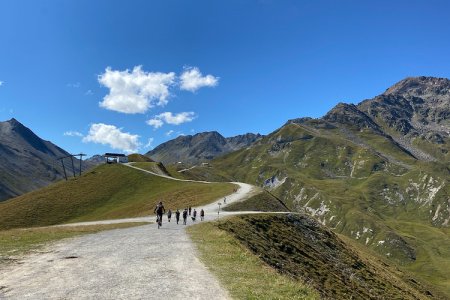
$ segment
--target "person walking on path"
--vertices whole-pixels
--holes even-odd
[[[205,220],[204,219],[204,211],[205,210],[201,209],[200,214],[201,221]]]
[[[165,212],[165,209],[163,204],[161,200],[157,205],[154,210],[154,214],[155,213],[157,214],[157,218],[158,226],[161,226],[162,224],[162,216]]]
[[[189,205],[188,212],[189,216],[191,216],[191,207]]]
[[[171,221],[172,211],[169,209],[167,213],[168,221],[169,223]]]
[[[179,223],[180,215],[180,211],[177,209],[175,213],[176,221],[177,225]]]
[[[192,220],[195,221],[196,220],[197,212],[194,208],[193,213],[193,215]]]
[[[226,204],[226,197],[224,197],[224,199],[223,203]]]
[[[183,212],[183,224],[186,225],[187,218],[188,214],[188,211],[186,207],[185,210]]]

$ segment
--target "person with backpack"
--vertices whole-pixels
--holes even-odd
[[[169,223],[171,221],[172,211],[169,209],[167,213],[168,221]]]
[[[205,220],[204,219],[204,214],[205,214],[203,209],[201,209],[200,214],[201,221]]]
[[[185,210],[183,212],[183,224],[186,225],[188,213],[188,209],[186,207]]]
[[[177,225],[179,223],[180,215],[180,211],[177,209],[175,213],[176,221]]]

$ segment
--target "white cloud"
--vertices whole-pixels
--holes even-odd
[[[106,68],[105,72],[98,76],[98,82],[109,89],[109,94],[104,97],[102,102],[100,102],[100,106],[107,109],[124,113],[132,114],[137,113],[144,113],[150,108],[156,105],[166,105],[170,96],[169,87],[175,83],[175,73],[147,72],[143,71],[141,66],[135,66],[131,72],[128,69],[124,71],[112,70],[110,67]]]
[[[111,148],[121,150],[128,153],[135,152],[139,149],[140,144],[138,140],[139,136],[124,132],[119,128],[113,125],[109,125],[101,123],[92,124],[90,128],[89,133],[86,137],[83,138],[83,142],[88,142],[99,143],[105,145],[109,145]]]
[[[154,140],[154,138],[149,138],[147,144],[146,143],[145,148],[153,148],[152,144]]]
[[[215,77],[212,75],[201,76],[203,75],[197,67],[189,67],[191,68],[186,68],[184,72],[180,75],[181,83],[180,89],[194,92],[202,87],[213,87],[217,85],[220,77]]]
[[[170,130],[164,134],[169,137],[170,136],[174,133],[174,130]]]
[[[90,89],[86,91],[85,94],[87,96],[89,96],[93,95],[93,91]]]
[[[147,124],[154,127],[156,129],[162,127],[164,123],[159,119],[153,118],[155,119],[151,119],[147,121]]]
[[[75,131],[67,131],[62,135],[66,136],[77,137],[82,137],[83,135],[82,133]]]
[[[4,81],[0,81],[0,85],[1,87],[4,83]]]
[[[173,112],[164,112],[147,121],[147,124],[154,127],[155,129],[160,127],[165,123],[175,125],[179,125],[183,123],[190,122],[196,118],[195,113],[193,112],[183,112],[176,114],[171,113]]]

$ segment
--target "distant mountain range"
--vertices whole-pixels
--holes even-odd
[[[196,164],[208,161],[225,154],[247,147],[262,137],[260,134],[249,133],[233,137],[225,138],[216,131],[199,133],[194,135],[180,136],[174,139],[159,145],[154,149],[144,154],[156,161],[162,162],[165,164],[170,164],[180,162],[187,164]]]
[[[0,202],[22,194],[31,191],[44,187],[50,183],[63,178],[64,174],[61,163],[58,158],[69,155],[68,152],[50,142],[41,139],[29,129],[14,118],[8,121],[0,122]],[[72,163],[70,159],[65,159],[64,164],[66,168],[67,176],[73,176],[72,167]],[[79,173],[79,159],[74,159],[75,172]],[[84,163],[82,167],[84,169],[92,165],[88,163]]]

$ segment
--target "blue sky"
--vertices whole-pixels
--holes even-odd
[[[73,153],[85,152],[89,155],[113,151],[136,151],[144,153],[159,144],[178,135],[216,130],[226,137],[251,132],[267,134],[284,124],[288,119],[307,116],[321,117],[338,102],[356,103],[379,94],[396,82],[408,76],[425,76],[450,77],[450,1],[444,1],[246,1],[114,1],[72,0],[36,1],[4,0],[0,2],[0,121],[16,118],[40,136]]]

